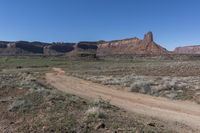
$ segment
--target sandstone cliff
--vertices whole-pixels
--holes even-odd
[[[200,45],[195,45],[197,46],[192,46],[178,47],[174,50],[174,53],[179,54],[200,54]]]
[[[167,50],[154,42],[153,37],[153,36],[152,32],[147,32],[149,33],[145,34],[144,39],[142,40],[135,37],[135,38],[120,40],[106,42],[99,44],[98,48],[97,53],[99,56],[113,55],[130,54],[128,55],[135,54],[149,54],[154,55],[167,54]]]
[[[95,58],[96,58],[96,54],[98,47],[98,42],[80,42],[75,45],[74,46],[74,50],[68,53],[67,55],[69,55],[71,57],[85,57],[89,58],[87,57],[92,58],[90,57]]]
[[[74,43],[51,43],[35,42],[19,41],[15,42],[11,42],[1,41],[0,44],[0,55],[57,55],[64,54],[73,50],[74,50]]]
[[[14,42],[0,41],[0,55],[53,55],[63,55],[65,54],[79,56],[90,56],[94,57],[98,56],[117,55],[136,55],[134,54],[143,55],[158,55],[167,54],[168,52],[167,50],[154,42],[152,32],[147,32],[149,33],[145,34],[144,39],[134,38],[126,39],[122,40],[108,41],[86,42],[80,42],[76,44],[74,43],[52,43],[34,42],[20,41]]]
[[[73,43],[53,43],[55,44],[48,45],[43,48],[43,51],[45,55],[59,55],[67,53],[73,51],[74,49],[75,44]]]

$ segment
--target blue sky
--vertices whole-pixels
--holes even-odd
[[[103,40],[108,40],[128,38],[137,36],[142,39],[145,32],[150,31],[154,32],[154,38],[156,42],[170,50],[172,50],[177,46],[196,44],[200,44],[200,0],[0,0],[0,40],[19,40],[36,41],[55,42],[59,41],[70,42]]]

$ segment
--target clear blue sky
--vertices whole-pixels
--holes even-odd
[[[154,34],[155,41],[170,50],[171,50],[177,46],[189,44],[200,44],[200,0],[0,0],[0,40],[16,40],[39,41],[51,42],[56,41],[74,42],[88,40],[88,41],[101,40],[107,40],[128,38],[137,36],[138,37],[143,38],[143,34],[148,31],[152,31]]]

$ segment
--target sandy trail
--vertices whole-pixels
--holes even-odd
[[[154,97],[146,95],[136,93],[132,93],[124,91],[117,90],[114,88],[105,86],[87,81],[77,78],[69,76],[66,76],[62,70],[58,68],[53,68],[54,72],[52,73],[47,73],[46,75],[46,79],[48,83],[49,83],[56,88],[64,92],[70,93],[76,95],[86,98],[96,98],[101,97],[104,99],[110,99],[112,104],[131,112],[138,113],[146,116],[153,117],[169,122],[179,123],[184,124],[190,127],[196,131],[196,132],[200,132],[200,105],[191,102],[179,101],[174,101],[167,99],[158,97]]]

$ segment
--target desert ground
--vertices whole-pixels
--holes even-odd
[[[98,59],[83,59],[71,60],[64,56],[56,57],[34,56],[33,57],[27,56],[9,56],[0,58],[0,132],[6,133],[15,132],[77,132],[81,133],[92,132],[114,132],[118,133],[125,132],[153,132],[157,133],[164,132],[196,132],[200,132],[200,67],[200,61],[197,59],[175,59],[153,58],[148,59],[144,58],[126,58],[120,59],[116,58]]]

